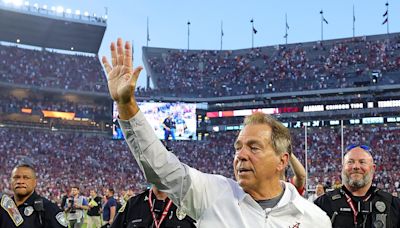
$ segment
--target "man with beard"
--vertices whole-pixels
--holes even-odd
[[[65,219],[65,215],[58,206],[47,199],[37,194],[35,190],[37,183],[37,176],[32,164],[23,162],[24,163],[17,165],[13,170],[11,176],[11,187],[14,194],[13,199],[24,221],[21,227],[38,228],[49,228],[68,227]]]
[[[260,227],[271,228],[304,228],[330,228],[331,224],[327,215],[319,208],[299,195],[294,186],[280,180],[281,174],[287,166],[291,150],[291,140],[289,130],[280,122],[269,115],[259,112],[246,117],[243,128],[234,143],[234,158],[233,163],[236,180],[219,175],[207,174],[181,163],[177,157],[165,148],[139,108],[135,98],[134,91],[141,67],[133,69],[131,47],[129,41],[123,46],[122,40],[118,38],[117,45],[111,44],[112,65],[103,56],[103,63],[108,76],[108,85],[111,96],[118,106],[120,124],[130,149],[148,181],[153,184],[161,191],[165,192],[177,207],[176,213],[180,217],[189,216],[197,221],[196,226],[200,228],[256,228]]]
[[[315,204],[322,208],[331,218],[332,226],[335,228],[349,227],[378,228],[389,228],[400,227],[400,200],[391,196],[391,194],[372,186],[372,182],[376,166],[374,163],[370,147],[363,145],[352,145],[347,148],[347,152],[344,157],[342,169],[342,187],[331,192],[325,194],[316,199]]]

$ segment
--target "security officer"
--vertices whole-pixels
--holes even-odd
[[[154,185],[151,189],[147,190],[142,193],[130,198],[127,202],[119,211],[114,221],[111,226],[111,228],[158,228],[194,228],[195,221],[191,218],[183,213],[181,213],[164,192],[159,191]]]
[[[9,228],[22,227],[22,225],[24,221],[13,200],[8,196],[1,193],[0,194],[0,200],[1,198],[0,205],[1,205],[0,210],[0,228]]]
[[[348,147],[347,152],[344,158],[342,170],[342,182],[343,186],[331,192],[325,194],[316,199],[315,204],[322,208],[330,217],[333,228],[348,228],[352,227],[373,228],[396,228],[400,227],[400,199],[391,196],[391,194],[372,186],[372,181],[376,166],[371,155],[371,150],[368,146],[362,145],[353,145]]]
[[[13,199],[19,211],[23,218],[24,222],[21,227],[38,228],[56,228],[67,227],[67,224],[64,213],[58,206],[45,198],[38,195],[35,191],[37,183],[36,173],[33,167],[33,163],[29,162],[26,160],[17,165],[13,170],[11,176],[11,186],[14,193]]]

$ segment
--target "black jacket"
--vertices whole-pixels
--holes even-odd
[[[366,197],[354,197],[343,185],[341,188],[328,192],[316,199],[314,203],[324,210],[331,219],[333,228],[350,228],[354,227],[377,228],[400,228],[400,199],[396,197],[392,197],[389,193],[374,187],[371,187],[365,196],[370,196],[366,201]],[[354,222],[354,214],[345,195],[346,193],[352,200],[354,206],[359,213],[357,215],[357,227]]]
[[[45,198],[40,196],[36,192],[32,192],[34,193],[22,204],[17,207],[24,220],[23,226],[22,224],[21,227],[25,228],[62,228],[67,227],[67,224],[64,213],[58,206]]]
[[[146,191],[129,199],[127,203],[120,209],[114,221],[111,226],[111,228],[145,228],[156,227],[152,226],[153,222],[152,214],[150,208],[148,200],[149,190]],[[177,208],[173,203],[169,210],[165,219],[161,224],[160,228],[194,228],[194,220],[187,216],[183,220],[179,220],[176,215]],[[162,212],[167,202],[164,203],[162,200],[155,200],[154,207],[156,211],[155,213],[158,214],[157,211]],[[156,199],[155,195],[153,194],[152,198]]]

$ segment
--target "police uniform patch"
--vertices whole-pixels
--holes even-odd
[[[31,215],[32,215],[32,214],[34,210],[32,206],[28,206],[24,208],[24,215],[28,217]]]
[[[186,216],[186,214],[181,208],[177,208],[176,211],[176,215],[179,220],[183,220]]]
[[[334,195],[332,196],[332,200],[336,200],[341,198],[341,195],[339,194]]]
[[[383,213],[385,211],[386,207],[385,203],[381,201],[377,201],[375,204],[376,209],[380,212]]]
[[[68,224],[66,220],[65,213],[63,212],[59,212],[55,217],[58,223],[63,226],[66,227],[68,227]]]
[[[19,213],[18,209],[15,204],[13,200],[9,197],[7,195],[3,195],[1,201],[1,207],[5,210],[6,210],[9,215],[13,221],[16,226],[18,226],[22,224],[24,220],[23,219],[22,215]]]

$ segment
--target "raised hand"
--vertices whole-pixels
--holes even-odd
[[[112,42],[110,47],[111,53],[112,66],[104,55],[102,59],[102,62],[105,68],[107,74],[108,86],[111,97],[118,105],[124,105],[132,102],[136,85],[140,72],[143,68],[140,66],[134,69],[132,65],[132,59],[131,44],[128,42],[126,42],[123,48],[123,42],[121,38],[118,38],[116,46],[114,42]]]

